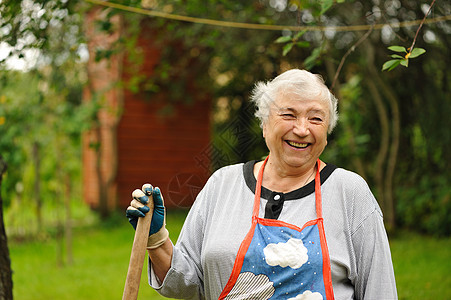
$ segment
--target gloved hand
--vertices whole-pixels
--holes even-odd
[[[153,249],[159,247],[165,242],[169,235],[168,231],[165,227],[165,212],[164,201],[160,190],[158,187],[154,188],[149,184],[143,184],[142,190],[138,189],[134,190],[132,194],[133,199],[126,211],[126,215],[134,229],[136,230],[137,223],[139,217],[143,217],[149,212],[149,208],[144,205],[150,201],[148,196],[152,195],[154,204],[154,208],[149,232],[149,236],[147,245],[147,249]]]

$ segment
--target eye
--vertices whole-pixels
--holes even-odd
[[[290,113],[284,113],[280,115],[285,119],[294,119],[296,118],[294,114]]]
[[[320,117],[315,117],[317,116],[313,117],[312,116],[311,121],[321,123],[319,122],[323,122],[323,119]]]

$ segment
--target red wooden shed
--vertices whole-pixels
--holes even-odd
[[[164,91],[150,97],[142,93],[133,93],[117,82],[127,82],[133,74],[141,74],[145,76],[159,76],[154,71],[160,56],[160,50],[154,45],[151,29],[142,33],[137,43],[145,59],[138,69],[131,67],[126,54],[115,54],[108,59],[98,61],[94,59],[96,51],[110,47],[119,37],[122,24],[119,15],[112,19],[117,29],[113,34],[106,34],[97,30],[94,21],[103,18],[101,9],[95,8],[89,12],[85,23],[90,57],[88,64],[88,87],[85,92],[84,101],[92,101],[96,99],[102,106],[97,115],[98,124],[83,136],[83,176],[84,198],[92,207],[102,209],[102,206],[126,208],[131,200],[131,192],[146,182],[161,187],[167,207],[189,207],[204,184],[209,174],[210,120],[211,100],[195,86],[190,89],[196,101],[191,104],[176,104],[171,114],[161,114],[161,109],[169,102],[168,95]]]

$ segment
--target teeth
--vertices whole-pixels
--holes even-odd
[[[300,143],[289,141],[288,140],[288,144],[290,144],[292,146],[299,148],[303,148],[307,147],[308,144],[306,143]]]

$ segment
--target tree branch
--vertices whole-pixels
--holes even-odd
[[[333,90],[339,75],[346,59],[363,41],[367,39],[370,34],[373,31],[374,25],[373,23],[371,27],[354,45],[351,46],[342,58],[336,72],[330,89]]]
[[[418,36],[419,32],[423,25],[432,8],[435,3],[436,0],[433,0],[427,12],[419,25],[418,29],[417,30],[413,41],[412,44],[408,50],[410,54],[414,48],[415,43]]]

